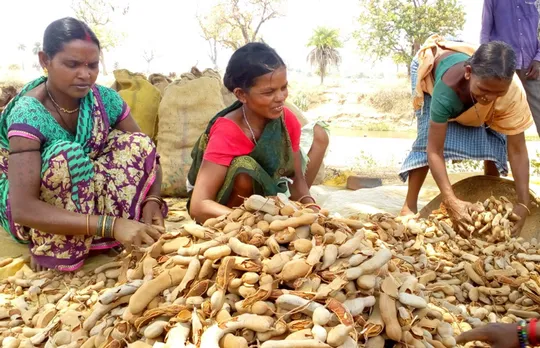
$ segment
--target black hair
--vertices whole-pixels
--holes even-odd
[[[52,58],[63,49],[64,45],[76,39],[92,41],[100,48],[100,43],[97,37],[87,24],[77,19],[70,17],[66,17],[50,23],[45,31],[43,41],[43,51],[51,58]]]
[[[241,88],[247,90],[254,85],[256,78],[286,66],[282,58],[278,55],[276,51],[265,43],[253,42],[245,45],[234,52],[228,63],[224,77],[224,84],[227,89],[232,92],[237,88]]]
[[[481,45],[466,64],[470,66],[473,74],[481,78],[494,78],[502,80],[512,80],[514,74],[516,69],[516,55],[511,46],[506,43],[499,41],[493,41]]]

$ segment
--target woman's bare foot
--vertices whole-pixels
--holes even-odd
[[[415,208],[414,210],[409,208],[406,203],[404,205],[401,210],[399,215],[402,216],[415,215],[417,213],[417,209]]]
[[[39,265],[33,257],[31,257],[31,263],[30,265],[32,270],[35,272],[47,271],[49,269],[43,266]]]

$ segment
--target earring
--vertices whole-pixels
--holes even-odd
[[[43,68],[43,73],[46,78],[48,76],[48,72],[47,68]]]

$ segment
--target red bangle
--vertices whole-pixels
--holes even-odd
[[[538,345],[537,341],[536,332],[536,326],[537,320],[538,319],[534,318],[530,320],[529,325],[528,332],[529,342],[532,347],[536,347]]]

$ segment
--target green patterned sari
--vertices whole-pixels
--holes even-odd
[[[229,166],[223,185],[219,191],[215,200],[220,204],[227,205],[234,186],[236,176],[244,173],[249,175],[254,181],[253,193],[265,196],[274,196],[280,193],[288,193],[288,178],[294,177],[294,160],[290,138],[283,117],[268,122],[253,151],[248,155],[235,158]],[[221,111],[210,121],[205,131],[200,137],[193,149],[191,155],[193,162],[188,175],[188,181],[194,185],[198,174],[209,139],[210,131],[216,120],[241,107],[242,103],[237,101],[229,107]]]

